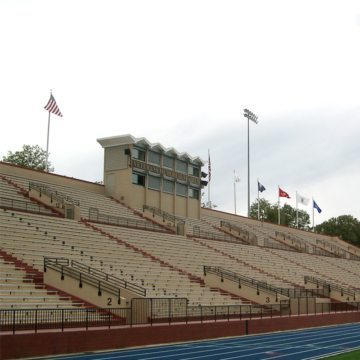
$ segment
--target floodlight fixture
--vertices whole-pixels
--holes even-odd
[[[249,124],[250,120],[256,124],[258,124],[258,118],[254,113],[247,109],[244,109],[244,118],[245,116],[248,120],[247,136],[248,138],[248,217],[250,217],[250,141],[249,128]]]
[[[258,124],[258,118],[254,113],[247,109],[244,109],[244,117],[245,117],[257,124]]]

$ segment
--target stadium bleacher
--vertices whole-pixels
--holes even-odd
[[[217,287],[207,285],[204,272],[204,266],[218,267],[278,290],[292,289],[293,293],[314,285],[305,282],[305,277],[321,279],[321,284],[333,284],[346,293],[351,290],[354,295],[351,299],[344,297],[344,303],[360,299],[360,262],[357,257],[358,249],[332,237],[291,229],[209,209],[202,209],[200,218],[172,217],[154,209],[133,209],[121,202],[106,195],[102,185],[84,186],[81,181],[48,174],[44,175],[27,170],[12,171],[12,167],[2,166],[0,176],[0,286],[0,310],[13,309],[73,309],[93,307],[91,297],[82,299],[70,289],[58,288],[44,277],[44,259],[65,259],[117,278],[145,289],[146,293],[145,299],[168,299],[186,299],[187,307],[253,306],[252,313],[263,312],[264,308],[257,310],[255,301],[237,293]],[[74,203],[79,209],[80,219],[66,218],[66,214],[58,203],[52,208],[46,196]],[[185,234],[176,234],[176,224],[185,223]],[[128,308],[132,300],[131,295],[117,307]],[[20,324],[24,316],[19,313],[15,317]],[[339,302],[329,294],[329,302]],[[197,313],[187,310],[187,316]],[[67,321],[72,322],[72,315],[68,315]],[[240,312],[232,310],[231,315]],[[155,211],[162,216],[154,216]],[[224,313],[230,314],[228,307]],[[33,191],[40,191],[39,196]],[[9,321],[9,313],[5,321]]]

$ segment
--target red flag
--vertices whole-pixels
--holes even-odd
[[[55,114],[61,117],[63,116],[59,109],[57,104],[52,94],[51,94],[48,102],[44,108],[50,112]]]
[[[279,197],[283,197],[291,199],[290,198],[290,197],[287,192],[286,192],[280,188],[279,189]]]

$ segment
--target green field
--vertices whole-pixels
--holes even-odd
[[[356,351],[347,353],[334,356],[324,358],[324,359],[331,360],[359,360],[360,358],[360,350],[358,350]]]

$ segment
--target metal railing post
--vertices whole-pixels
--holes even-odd
[[[168,304],[169,304],[168,308],[169,312],[169,326],[171,323],[171,299],[168,299]]]
[[[13,330],[13,334],[15,334],[15,318],[16,320],[15,315],[15,311],[16,311],[14,308],[13,313],[13,322],[12,320],[13,325],[13,329],[11,330]]]
[[[37,333],[37,324],[38,326],[37,321],[37,313],[38,309],[35,309],[35,333]]]
[[[152,326],[153,322],[153,305],[152,300],[153,300],[151,297],[150,302],[150,323]]]
[[[63,333],[64,330],[64,309],[61,309],[61,327],[62,325],[61,329]]]

